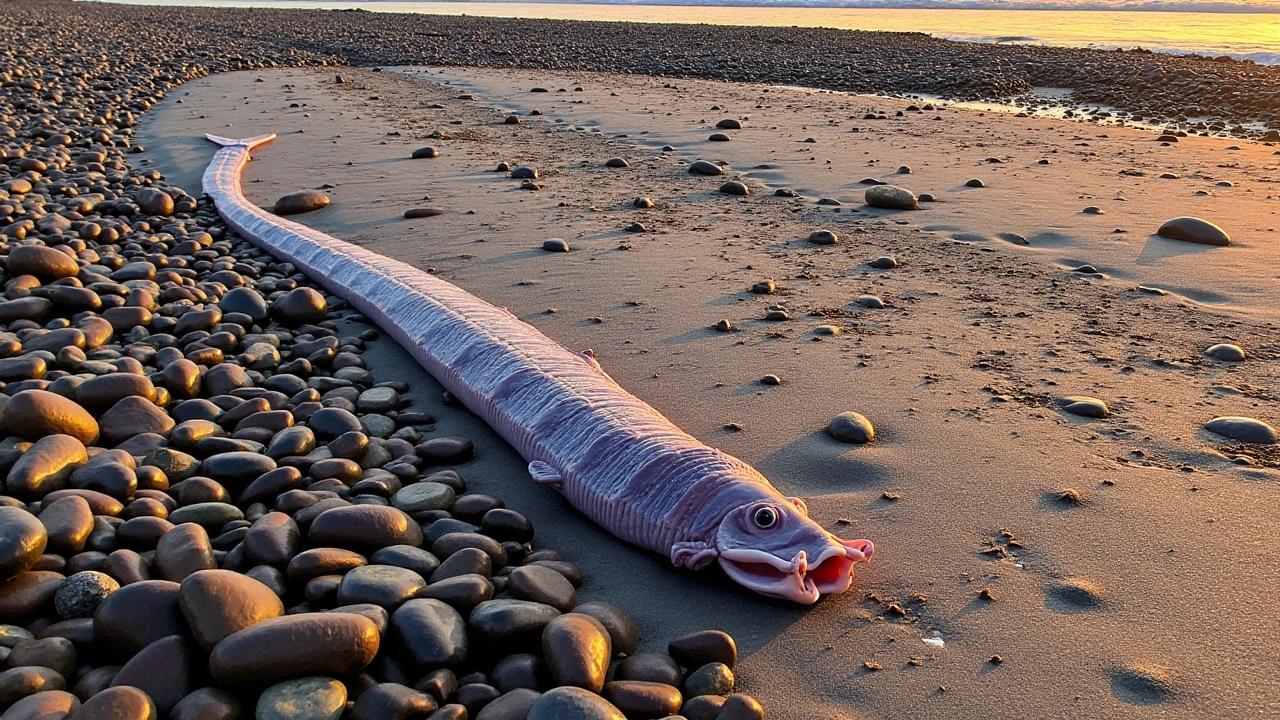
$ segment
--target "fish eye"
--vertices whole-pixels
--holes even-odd
[[[777,512],[772,507],[761,507],[754,512],[753,519],[756,525],[762,529],[769,529],[775,526],[778,520]]]

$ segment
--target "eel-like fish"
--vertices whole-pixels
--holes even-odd
[[[464,405],[487,422],[527,460],[532,479],[556,488],[578,510],[621,539],[667,556],[677,566],[699,569],[717,561],[731,579],[757,592],[810,605],[823,594],[843,593],[851,586],[854,564],[870,559],[874,548],[868,540],[840,540],[810,519],[803,501],[785,496],[749,464],[701,443],[622,388],[602,370],[591,352],[571,352],[514,316],[430,274],[264,211],[244,199],[239,177],[254,148],[275,138],[273,134],[239,140],[207,135],[220,146],[203,176],[203,188],[227,224],[253,243],[290,262],[374,320]]]

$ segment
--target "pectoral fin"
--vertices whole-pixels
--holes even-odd
[[[718,557],[719,552],[712,543],[704,541],[681,541],[673,544],[670,553],[671,562],[678,567],[686,567],[693,570],[699,570],[709,565]]]
[[[562,487],[564,479],[561,473],[549,464],[538,460],[534,460],[528,464],[528,470],[533,480],[538,483],[549,485],[558,490]]]

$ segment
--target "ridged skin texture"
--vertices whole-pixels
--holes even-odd
[[[794,508],[758,471],[742,461],[700,443],[613,381],[589,355],[570,351],[510,314],[428,273],[268,213],[249,203],[240,192],[239,177],[253,147],[275,136],[230,140],[209,136],[222,146],[204,174],[203,186],[225,221],[245,238],[293,264],[371,318],[459,400],[488,423],[528,461],[545,463],[561,477],[552,483],[578,509],[619,538],[668,556],[678,564],[699,568],[716,559],[716,532],[730,511],[760,501]],[[703,552],[680,551],[681,547],[703,548]]]

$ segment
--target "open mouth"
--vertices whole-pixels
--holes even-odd
[[[839,594],[848,590],[852,582],[854,564],[870,559],[874,548],[868,540],[841,541],[842,546],[830,546],[814,561],[810,561],[806,552],[802,550],[789,562],[769,553],[751,549],[735,549],[722,551],[719,557],[720,566],[734,581],[762,594],[783,598],[803,604],[812,604],[825,594]]]

